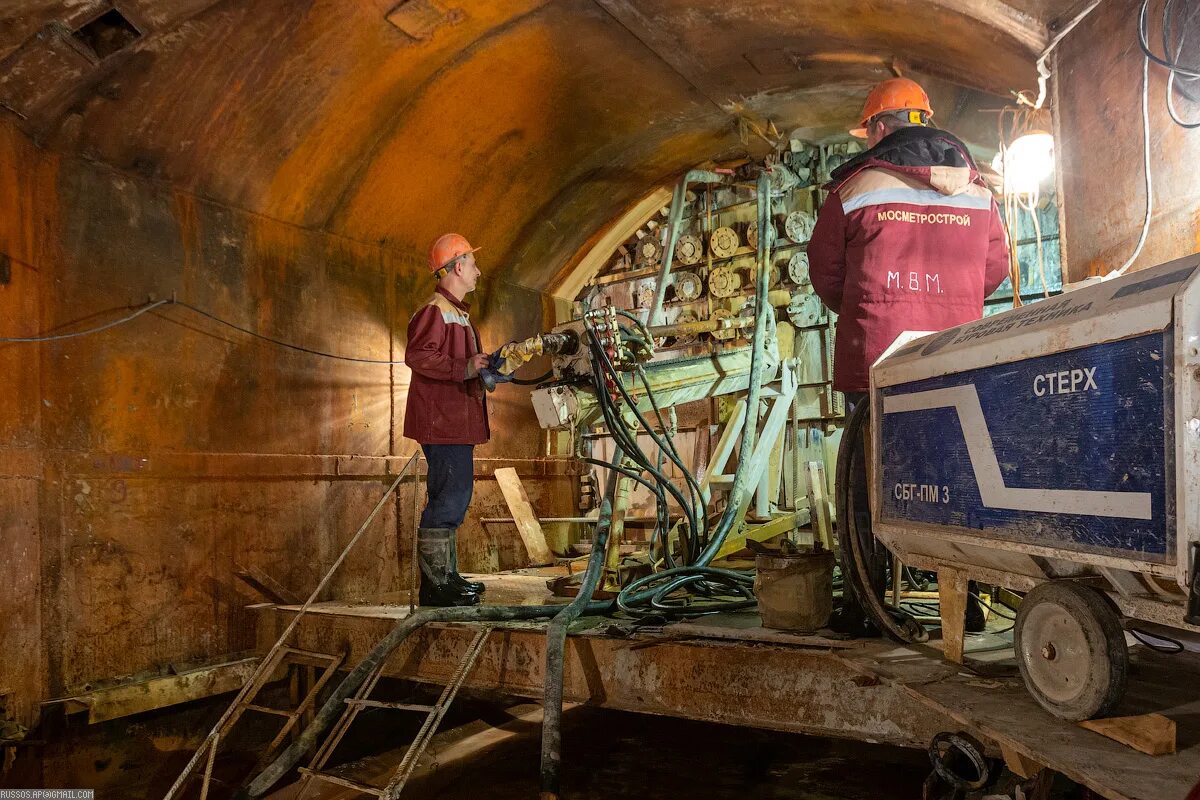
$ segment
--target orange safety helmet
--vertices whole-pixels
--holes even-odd
[[[849,131],[852,135],[861,138],[867,138],[867,124],[874,117],[885,112],[906,110],[923,111],[927,115],[932,116],[932,111],[927,93],[915,81],[905,78],[892,78],[881,82],[872,89],[867,98],[861,115],[859,127]]]
[[[441,236],[432,245],[429,256],[429,268],[434,277],[440,279],[445,270],[451,267],[455,261],[468,254],[478,251],[481,248],[472,248],[466,238],[456,233],[449,233]]]

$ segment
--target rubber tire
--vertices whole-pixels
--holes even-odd
[[[1040,584],[1028,593],[1022,601],[1015,620],[1014,643],[1018,666],[1027,689],[1037,702],[1056,717],[1070,721],[1081,721],[1109,715],[1116,709],[1126,690],[1129,660],[1125,636],[1116,612],[1105,597],[1095,590],[1073,581],[1059,580]],[[1069,702],[1061,702],[1050,698],[1035,685],[1028,668],[1028,659],[1040,657],[1042,653],[1028,653],[1025,646],[1038,647],[1035,643],[1025,641],[1025,626],[1030,614],[1036,607],[1046,603],[1052,603],[1067,611],[1079,624],[1089,645],[1090,651],[1098,656],[1099,669],[1086,676],[1084,689]]]

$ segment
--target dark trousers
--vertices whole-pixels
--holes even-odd
[[[422,449],[428,463],[427,500],[420,522],[421,528],[458,528],[464,520],[473,492],[473,445],[453,444],[423,444]]]

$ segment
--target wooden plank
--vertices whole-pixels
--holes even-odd
[[[723,424],[717,443],[713,449],[711,459],[700,482],[700,486],[706,501],[710,500],[712,485],[717,477],[723,475],[723,471],[731,457],[746,418],[746,401],[742,399],[737,401],[733,412],[728,420]]]
[[[943,654],[947,661],[958,664],[963,664],[963,657],[968,577],[966,573],[960,570],[944,567],[937,570],[939,593],[939,600],[942,623]]]
[[[69,714],[75,710],[87,710],[89,725],[208,697],[240,689],[254,672],[259,662],[257,656],[172,675],[161,676],[101,689],[57,702],[66,702]]]
[[[827,495],[824,465],[821,461],[808,461],[807,466],[808,500],[812,523],[817,540],[828,550],[834,549],[830,508],[829,500]]]
[[[1149,714],[1084,721],[1079,723],[1081,727],[1098,733],[1141,752],[1154,756],[1176,753],[1176,722],[1160,714]]]
[[[1007,768],[1021,778],[1029,779],[1045,768],[1042,764],[1027,756],[1008,743],[1001,740],[999,746]]]
[[[889,652],[876,652],[869,646],[862,651],[838,651],[836,655],[848,665],[875,675],[926,704],[932,712],[950,717],[956,725],[1061,774],[1109,800],[1183,800],[1200,774],[1200,702],[1194,688],[1200,684],[1200,659],[1193,654],[1168,655],[1151,652],[1141,647],[1132,648],[1129,688],[1118,712],[1125,716],[1157,712],[1178,723],[1178,752],[1172,756],[1153,757],[1048,714],[1029,694],[1020,678],[980,678],[944,661],[931,658],[925,647],[898,647]]]
[[[516,524],[524,544],[532,566],[548,565],[554,563],[554,555],[548,546],[542,529],[515,468],[500,468],[495,471],[495,477]]]
[[[239,566],[234,574],[240,579],[257,591],[266,599],[275,604],[286,605],[301,604],[304,599],[289,590],[264,571],[254,566],[246,567]]]

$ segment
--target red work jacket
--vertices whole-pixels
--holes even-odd
[[[490,438],[485,391],[479,378],[466,379],[467,363],[470,357],[481,352],[479,337],[469,317],[469,305],[438,287],[434,295],[412,317],[408,326],[405,362],[412,372],[404,420],[404,435],[422,444],[482,444]]]
[[[984,300],[1009,274],[1008,241],[997,206],[961,142],[946,132],[928,127],[903,128],[835,172],[808,247],[811,282],[819,297],[838,315],[835,343],[834,388],[844,392],[867,392],[870,367],[902,331],[939,331],[981,318]]]

